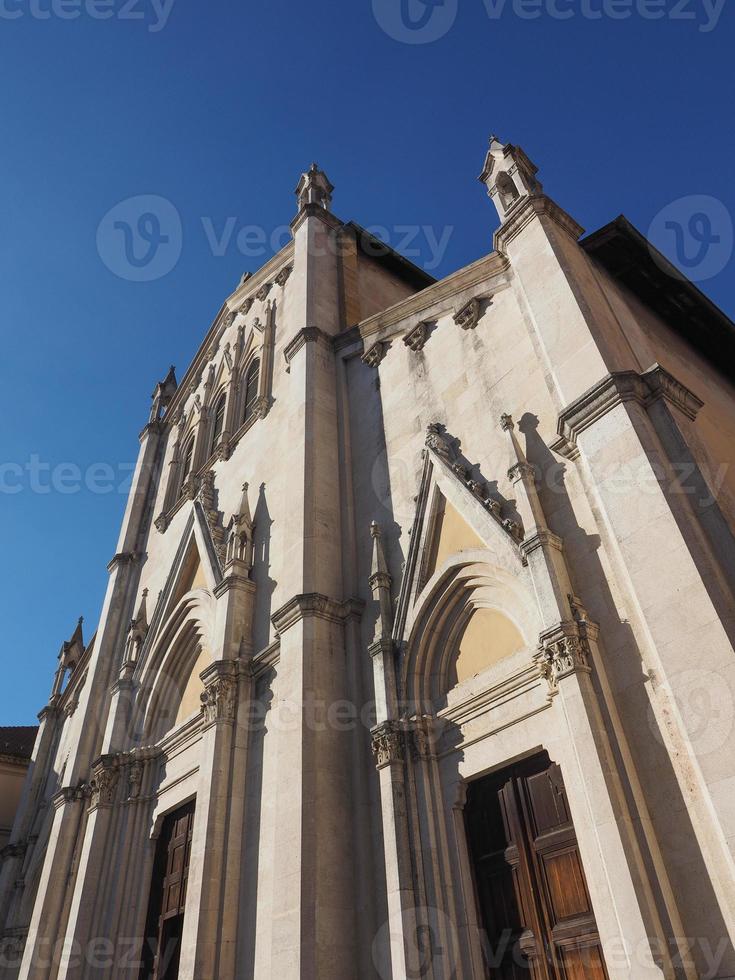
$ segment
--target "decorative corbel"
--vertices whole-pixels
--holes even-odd
[[[420,322],[404,336],[403,341],[406,346],[413,351],[418,352],[422,351],[428,338],[428,327],[426,322]]]
[[[479,298],[474,297],[456,312],[453,318],[454,322],[464,330],[474,330],[479,322],[481,310]]]
[[[375,343],[361,356],[361,360],[370,367],[377,368],[384,358],[388,349],[388,343],[379,341]]]

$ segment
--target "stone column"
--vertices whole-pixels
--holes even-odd
[[[79,705],[72,719],[71,750],[64,772],[64,785],[56,798],[57,805],[20,972],[20,979],[54,976],[42,963],[42,951],[66,936],[84,943],[89,938],[83,935],[84,923],[75,921],[68,936],[66,918],[69,908],[78,911],[86,906],[81,893],[92,884],[83,871],[71,880],[71,863],[77,843],[88,858],[82,866],[93,876],[101,854],[92,852],[90,840],[80,841],[80,835],[85,833],[86,812],[82,803],[93,763],[101,751],[108,718],[112,680],[122,658],[126,629],[131,616],[139,573],[137,550],[150,525],[152,499],[151,490],[158,476],[163,422],[156,420],[148,423],[141,434],[141,446],[118,542],[118,550],[108,567],[110,575],[86,682],[82,690]],[[95,829],[102,820],[93,819],[88,830],[97,842],[101,839]]]
[[[213,643],[219,657],[201,674],[204,687],[202,698],[203,723],[198,783],[179,975],[184,980],[213,980],[235,976],[239,891],[243,845],[245,802],[245,779],[247,767],[249,705],[253,697],[251,668],[253,607],[256,587],[249,577],[250,555],[245,542],[232,541],[223,579],[214,591],[218,601]],[[241,534],[252,534],[251,526]]]
[[[672,976],[674,968],[662,925],[651,894],[640,849],[633,828],[617,764],[591,677],[593,662],[602,670],[599,656],[592,656],[597,632],[573,593],[560,538],[548,529],[536,485],[536,477],[515,436],[513,419],[503,414],[500,425],[508,435],[513,461],[509,472],[516,494],[516,504],[525,531],[521,549],[532,579],[544,628],[537,657],[540,670],[549,682],[551,698],[559,696],[579,764],[575,778],[585,786],[589,818],[597,838],[598,853],[605,855],[605,868],[626,868],[628,873],[598,881],[599,890],[609,893],[611,903],[594,907],[603,946],[607,951],[611,977],[629,980],[646,977]],[[662,950],[660,967],[651,956],[651,941]],[[626,942],[622,964],[620,943]],[[579,834],[582,821],[575,820]]]

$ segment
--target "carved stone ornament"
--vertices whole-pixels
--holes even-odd
[[[241,314],[245,315],[249,312],[253,305],[254,301],[254,297],[249,297],[244,300],[238,311]]]
[[[265,300],[273,284],[269,282],[262,285],[256,292],[255,296],[257,300],[261,301]]]
[[[372,730],[372,748],[376,762],[376,768],[380,770],[394,763],[402,763],[404,758],[403,735],[396,723],[388,721],[382,723]]]
[[[435,719],[429,716],[423,716],[413,720],[411,727],[411,750],[414,761],[428,760],[434,756],[434,748],[437,738],[437,732],[434,725]]]
[[[90,808],[113,806],[115,795],[119,779],[119,771],[109,758],[101,758],[94,767],[90,784],[91,795]]]
[[[275,282],[279,287],[283,287],[291,274],[293,268],[290,264],[281,269],[275,278]]]
[[[378,341],[374,344],[362,355],[361,360],[370,367],[377,368],[385,356],[388,346],[386,343]]]
[[[440,423],[435,423],[430,424],[427,428],[425,443],[427,447],[432,450],[443,460],[450,466],[456,461],[457,453],[454,442],[447,434],[445,426]]]
[[[134,760],[129,764],[128,775],[128,799],[137,799],[140,793],[144,770],[143,763],[139,760]]]
[[[479,321],[480,315],[480,300],[475,297],[462,307],[453,317],[455,323],[460,326],[463,330],[471,330],[475,329]]]
[[[0,861],[1,861],[7,858],[20,858],[24,857],[28,846],[26,841],[21,841],[7,844],[0,852]]]
[[[165,513],[161,513],[156,519],[154,523],[155,527],[160,533],[164,533],[167,529],[169,522],[168,517]]]
[[[547,680],[552,696],[558,689],[559,681],[565,677],[578,672],[591,673],[591,652],[585,631],[575,622],[569,621],[562,623],[556,628],[542,635],[537,657],[541,674]]]
[[[221,565],[224,564],[226,548],[226,531],[223,525],[223,514],[216,508],[215,495],[215,473],[212,469],[202,474],[199,492],[199,499],[203,509],[214,547]]]
[[[235,319],[237,315],[237,311],[229,311],[225,317],[223,323],[226,330],[233,324]]]
[[[206,686],[201,695],[202,710],[205,725],[213,724],[219,721],[230,722],[234,721],[237,703],[237,678],[233,676],[215,676]]]
[[[404,344],[410,349],[415,352],[422,351],[428,338],[428,328],[426,322],[421,322],[405,335],[403,339]]]

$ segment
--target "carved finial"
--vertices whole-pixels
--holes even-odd
[[[505,413],[500,416],[500,424],[503,431],[508,431],[514,429],[514,423],[511,415]]]
[[[309,205],[316,205],[328,210],[331,205],[333,186],[323,171],[319,169],[316,163],[312,163],[308,171],[301,176],[295,192],[297,197],[299,213]]]
[[[388,580],[388,584],[390,584],[390,577],[384,553],[382,541],[382,533],[380,527],[376,521],[373,521],[370,526],[370,531],[373,541],[373,550],[370,581],[372,586],[373,580],[376,576],[387,576]]]

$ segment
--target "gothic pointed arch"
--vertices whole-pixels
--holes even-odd
[[[510,501],[490,492],[490,487],[459,451],[459,441],[451,437],[443,426],[436,424],[428,428],[423,469],[405,571],[395,616],[393,639],[399,654],[397,675],[399,699],[407,705],[433,714],[451,689],[523,650],[531,651],[542,624],[522,549],[523,529]]]
[[[214,644],[215,589],[222,576],[215,545],[201,504],[196,501],[189,516],[167,581],[159,596],[138,662],[130,665],[136,694],[131,733],[137,741],[155,741],[198,708],[197,698],[201,688],[199,674],[208,665]]]

